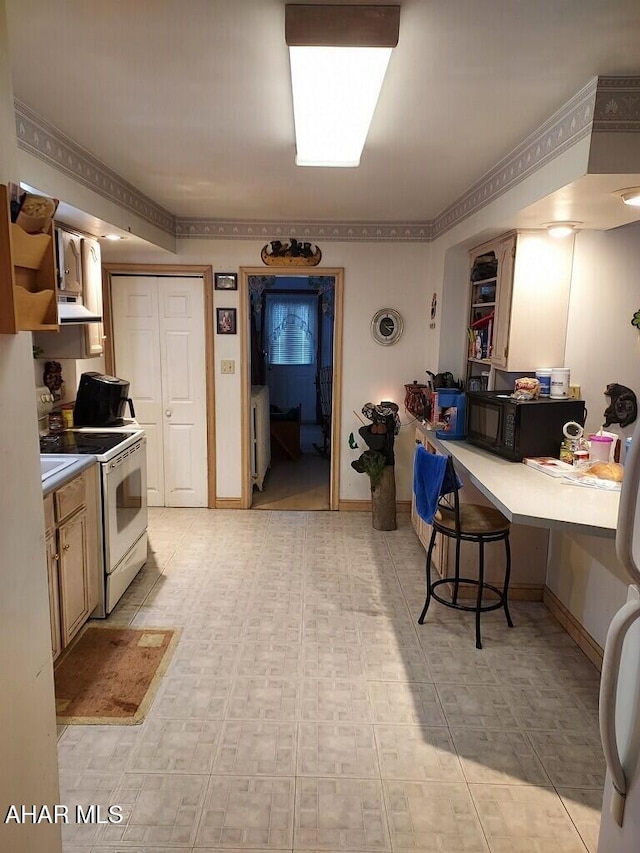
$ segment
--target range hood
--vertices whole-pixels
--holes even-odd
[[[98,314],[93,313],[86,308],[79,299],[72,297],[63,297],[57,301],[58,309],[58,320],[60,324],[68,324],[95,323],[102,322],[102,316]]]

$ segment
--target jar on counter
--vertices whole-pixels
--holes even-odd
[[[561,442],[559,457],[560,461],[564,462],[570,465],[574,463],[575,450],[577,449],[577,444],[575,440],[566,438]]]
[[[65,426],[62,412],[58,411],[49,413],[49,432],[62,432],[65,428]]]
[[[72,429],[74,424],[73,421],[73,414],[74,410],[73,405],[65,405],[61,410],[64,426],[65,429]]]
[[[577,449],[573,455],[573,466],[579,466],[583,463],[587,463],[589,460],[589,451],[585,449]]]

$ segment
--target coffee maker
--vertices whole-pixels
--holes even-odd
[[[128,396],[130,383],[114,376],[100,374],[96,372],[86,372],[81,375],[74,408],[74,426],[79,427],[85,426],[92,427],[109,427],[122,426],[124,422],[123,417],[127,402],[131,417],[136,418],[132,399]]]

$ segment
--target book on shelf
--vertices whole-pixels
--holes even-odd
[[[543,472],[554,477],[563,477],[570,473],[575,473],[575,468],[571,465],[553,457],[525,457],[523,460],[524,464]]]

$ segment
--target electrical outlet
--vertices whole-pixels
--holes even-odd
[[[235,374],[235,360],[221,360],[221,374]]]
[[[581,385],[569,385],[569,399],[581,400]]]

